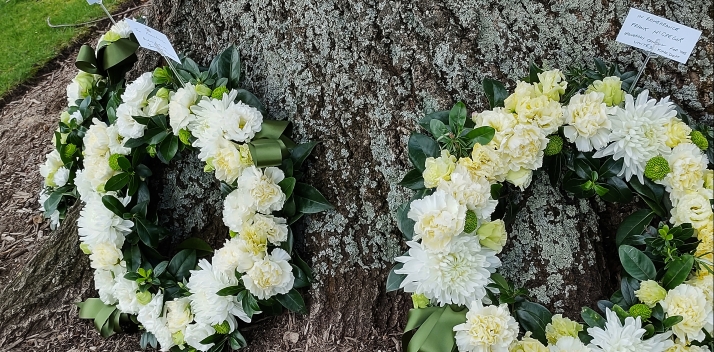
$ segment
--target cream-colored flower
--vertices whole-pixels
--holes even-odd
[[[139,108],[146,106],[148,96],[155,88],[152,77],[153,77],[152,72],[145,72],[133,82],[127,85],[122,95],[121,96],[123,103],[132,105],[133,106]]]
[[[183,297],[185,298],[175,298],[174,300],[165,302],[166,312],[167,326],[171,334],[178,332],[184,332],[186,328],[193,320],[193,316],[190,309],[190,299]]]
[[[252,200],[254,208],[259,212],[267,214],[273,211],[281,210],[287,198],[278,184],[285,178],[283,171],[275,167],[267,167],[263,171],[252,165],[245,168],[243,172],[237,181],[238,189]]]
[[[704,171],[703,180],[704,189],[705,188],[710,190],[714,190],[714,170],[708,169]]]
[[[498,107],[492,110],[488,110],[481,113],[474,113],[472,116],[475,126],[479,127],[488,126],[494,128],[495,134],[492,140],[489,144],[497,147],[501,144],[502,140],[512,134],[512,130],[518,123],[516,116],[504,108]]]
[[[116,247],[114,243],[108,242],[100,242],[90,248],[91,253],[89,258],[90,260],[90,266],[95,269],[111,270],[123,260],[123,255],[120,249]]]
[[[553,344],[565,337],[577,338],[580,331],[583,331],[583,325],[576,322],[568,318],[562,316],[562,314],[556,314],[552,316],[551,323],[547,323],[545,330],[546,337],[549,344]]]
[[[506,176],[506,181],[507,181],[523,190],[525,190],[530,184],[532,180],[533,171],[529,169],[525,168],[520,169],[515,171],[513,170],[509,170]]]
[[[708,197],[702,191],[690,191],[678,198],[672,198],[674,206],[671,211],[672,217],[670,221],[676,226],[677,226],[683,223],[691,223],[694,229],[704,228],[707,224],[711,224],[714,220],[714,215],[712,212],[712,208]]]
[[[424,246],[427,250],[436,251],[440,251],[448,248],[449,243],[453,237],[458,235],[463,231],[465,223],[466,206],[461,204],[453,197],[442,190],[438,190],[433,194],[412,202],[408,213],[408,217],[416,222],[414,228],[415,234],[414,241],[421,239]]]
[[[491,185],[485,177],[480,177],[474,178],[467,168],[460,164],[458,164],[452,174],[449,181],[441,180],[438,186],[437,190],[442,190],[457,200],[460,204],[464,205],[475,213],[479,219],[489,219],[496,207],[499,201],[491,199]]]
[[[482,246],[493,250],[500,253],[507,240],[507,234],[504,221],[500,219],[481,224],[475,233],[479,238],[479,242]]]
[[[39,172],[44,178],[45,185],[49,187],[62,187],[68,182],[69,170],[64,168],[64,164],[58,151],[55,149],[46,155],[46,160],[44,164],[40,166]]]
[[[706,269],[703,268],[690,275],[689,280],[685,282],[692,286],[699,288],[703,292],[706,299],[708,305],[712,306],[714,299],[714,276]],[[711,253],[711,246],[709,249]]]
[[[516,339],[518,334],[519,328],[518,324],[515,320],[509,313],[507,305],[503,304],[499,306],[491,305],[484,307],[481,302],[477,300],[470,305],[469,310],[466,315],[466,322],[455,326],[452,330],[456,331],[455,340],[460,352],[507,352],[509,347]]]
[[[611,128],[611,123],[607,115],[608,110],[606,105],[603,101],[604,97],[603,93],[596,92],[592,92],[584,95],[578,94],[572,97],[568,106],[564,107],[565,113],[565,125],[563,132],[568,141],[576,144],[577,150],[585,152],[601,149],[606,146],[609,140],[608,138]]]
[[[668,348],[665,352],[710,352],[709,348],[706,346],[699,347],[699,346],[688,345],[686,344],[682,341],[678,339],[674,345]]]
[[[704,172],[707,168],[708,160],[705,154],[695,145],[691,143],[681,143],[672,150],[671,154],[665,156],[670,168],[670,172],[659,183],[663,184],[673,197],[678,198],[688,191],[702,188],[704,183]]]
[[[549,352],[549,349],[545,346],[539,341],[529,336],[532,334],[529,330],[522,339],[521,341],[518,341],[511,345],[508,352]]]
[[[277,294],[283,294],[287,293],[292,289],[294,282],[294,276],[292,272],[292,268],[289,263],[290,257],[286,251],[280,248],[275,248],[271,253],[262,260],[255,263],[253,267],[249,270],[243,278],[246,288],[260,300],[267,299]]]
[[[267,239],[271,244],[278,245],[287,240],[289,230],[285,219],[280,217],[276,217],[269,215],[255,214],[253,217],[251,226],[259,232],[265,233]]]
[[[147,106],[143,109],[146,116],[164,115],[168,113],[169,108],[169,104],[168,99],[164,99],[157,95],[149,98],[147,102]]]
[[[542,129],[544,134],[548,135],[556,131],[564,122],[563,110],[559,102],[551,100],[546,95],[542,95],[525,101],[516,108],[517,121],[521,124],[530,124]]]
[[[513,135],[503,140],[499,148],[502,156],[508,158],[507,165],[509,170],[517,171],[523,168],[535,170],[541,167],[544,153],[548,140],[540,128],[530,125],[516,125],[513,130]]]
[[[477,144],[473,147],[471,158],[463,158],[459,159],[459,164],[465,167],[471,174],[473,178],[485,177],[490,183],[500,182],[504,181],[507,170],[504,165],[503,158],[501,158],[500,153],[496,150],[494,145],[485,145]]]
[[[250,269],[258,261],[263,259],[267,253],[267,245],[254,233],[249,233],[244,237],[235,237],[227,240],[223,247],[215,251],[213,259],[213,269],[229,275],[235,275],[235,271],[244,273]]]
[[[180,88],[174,93],[170,93],[170,101],[168,107],[169,119],[169,123],[172,128],[174,134],[177,136],[180,130],[188,127],[191,121],[195,120],[195,115],[192,114],[190,108],[195,104],[198,99],[198,95],[195,86],[188,82],[184,87]]]
[[[84,149],[83,153],[85,157],[95,156],[104,157],[110,152],[109,144],[110,146],[109,136],[107,130],[107,125],[103,122],[95,118],[94,118],[90,127],[83,138]]]
[[[688,342],[695,341],[703,341],[706,335],[702,330],[712,331],[714,316],[712,312],[712,305],[707,303],[706,297],[701,289],[687,284],[682,284],[669,291],[664,299],[660,303],[667,316],[681,316],[683,320],[672,327],[672,331],[678,338]]]
[[[549,352],[591,352],[591,349],[584,344],[577,338],[569,336],[564,336],[558,340],[555,344],[549,344]]]
[[[242,162],[241,153],[234,143],[231,142],[224,138],[219,138],[218,148],[212,160],[212,164],[215,170],[215,177],[219,180],[223,181],[229,184],[233,183],[241,174],[241,172],[247,167]]]
[[[641,282],[639,290],[634,291],[636,296],[641,302],[645,304],[651,308],[666,297],[667,291],[662,287],[655,281],[651,280],[647,280]]]
[[[711,266],[714,261],[714,240],[713,229],[714,225],[710,222],[697,230],[697,238],[701,241],[698,245],[694,255],[699,258],[707,261]]]
[[[615,76],[611,76],[609,77],[605,77],[602,81],[598,80],[594,81],[592,85],[587,88],[586,93],[596,92],[603,93],[603,102],[609,107],[618,105],[625,100],[625,92],[621,88],[622,83],[619,77]]]
[[[504,107],[506,111],[511,112],[515,112],[520,109],[522,110],[521,106],[525,104],[532,98],[536,96],[537,92],[535,86],[529,83],[522,81],[518,81],[513,93],[507,97],[504,101]]]
[[[437,158],[430,157],[425,160],[425,169],[423,173],[424,183],[425,187],[429,188],[433,188],[438,185],[440,180],[444,180],[448,181],[452,178],[450,176],[456,165],[457,157],[450,154],[448,150],[441,150],[441,156]]]
[[[665,130],[667,137],[665,144],[670,148],[674,148],[682,143],[691,143],[689,135],[693,130],[686,124],[676,117],[672,117],[665,125]]]
[[[80,99],[83,99],[90,95],[92,90],[95,83],[101,76],[95,75],[81,71],[72,79],[72,82],[68,85],[66,89],[68,102],[68,107],[77,106],[76,101]]]
[[[547,96],[550,100],[559,101],[561,95],[564,94],[567,87],[567,82],[563,73],[559,69],[554,69],[537,74],[540,83],[535,84],[535,88],[536,94]]]

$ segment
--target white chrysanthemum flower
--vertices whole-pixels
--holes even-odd
[[[42,177],[44,177],[44,182],[47,187],[62,187],[67,183],[69,176],[69,170],[64,167],[64,164],[58,151],[55,149],[46,155],[46,160],[44,164],[40,166],[39,170]]]
[[[109,136],[107,129],[107,125],[103,122],[95,118],[94,118],[91,125],[83,137],[84,153],[85,158],[93,156],[102,157],[107,157],[110,152],[109,144],[110,146]]]
[[[504,139],[512,134],[514,128],[518,123],[514,114],[503,108],[497,107],[492,110],[488,110],[481,113],[475,113],[472,115],[472,119],[476,127],[488,126],[494,128],[495,134],[489,145],[499,146]]]
[[[201,344],[200,342],[211,335],[215,334],[215,329],[209,324],[195,323],[187,326],[184,335],[184,339],[187,344],[196,349],[200,351],[208,351],[212,346],[213,348],[214,343],[206,344]]]
[[[441,180],[436,190],[442,190],[450,195],[460,203],[470,210],[474,211],[479,219],[489,219],[498,204],[498,200],[493,200],[491,196],[491,185],[486,178],[482,177],[474,178],[465,166],[459,164],[451,174],[450,181]]]
[[[591,350],[577,338],[569,336],[564,336],[557,340],[557,342],[553,345],[549,345],[550,352],[591,352]]]
[[[267,214],[273,211],[281,210],[286,200],[286,196],[278,184],[285,178],[283,171],[275,167],[268,167],[263,170],[251,165],[245,169],[237,181],[239,191],[245,196],[253,200],[253,208],[262,213]]]
[[[572,97],[569,104],[564,108],[566,125],[563,129],[563,133],[570,143],[576,143],[576,148],[580,151],[587,152],[601,149],[607,145],[609,136],[611,129],[611,123],[607,114],[608,110],[607,106],[604,102],[604,93],[598,92],[591,92],[587,94],[578,94]]]
[[[221,271],[215,270],[209,262],[202,258],[198,264],[201,269],[190,271],[191,275],[187,286],[192,295],[189,297],[192,311],[196,322],[205,324],[214,325],[228,321],[232,332],[237,326],[236,316],[240,319],[249,323],[251,319],[245,313],[242,308],[241,302],[237,300],[237,296],[220,296],[216,293],[224,288],[237,285],[238,281],[235,275],[228,275]]]
[[[185,297],[183,298],[175,298],[174,300],[165,302],[166,311],[167,326],[171,334],[178,332],[184,333],[186,328],[193,320],[193,316],[190,309],[190,300]]]
[[[454,326],[456,344],[460,352],[508,352],[511,344],[516,341],[519,330],[518,324],[510,314],[507,305],[503,304],[499,306],[491,305],[484,307],[481,300],[474,300],[470,305],[469,310],[466,314],[466,322],[458,325]]]
[[[148,95],[154,90],[155,86],[152,78],[153,76],[152,72],[145,72],[133,82],[127,85],[121,97],[124,104],[128,104],[138,108],[146,106]]]
[[[142,109],[143,115],[145,116],[149,116],[164,115],[168,113],[169,109],[169,104],[168,100],[156,95],[147,100],[147,106]]]
[[[143,306],[139,302],[136,294],[138,290],[138,285],[135,281],[126,279],[122,276],[117,276],[113,288],[114,295],[117,300],[117,308],[124,313],[131,314],[137,314],[142,307]]]
[[[594,352],[640,352],[644,351],[653,352],[662,352],[674,343],[669,339],[671,332],[656,335],[647,340],[641,340],[646,331],[642,327],[642,323],[640,317],[635,318],[627,317],[623,325],[616,313],[608,308],[606,311],[606,317],[607,321],[604,329],[597,327],[587,329],[589,335],[593,337],[592,342],[587,346]]]
[[[241,273],[245,273],[253,267],[254,263],[263,259],[267,253],[267,246],[256,245],[252,242],[241,237],[236,237],[227,240],[224,246],[216,251],[212,260],[214,269],[230,275],[235,275],[236,270]]]
[[[654,99],[648,100],[648,91],[644,90],[635,100],[630,94],[626,95],[625,108],[615,108],[615,114],[610,116],[612,127],[612,132],[609,136],[610,145],[597,151],[593,157],[600,158],[611,155],[615,160],[624,159],[624,165],[618,176],[625,175],[626,180],[630,180],[633,175],[637,176],[640,182],[644,183],[644,169],[647,161],[656,156],[668,154],[669,150],[665,143],[667,139],[665,124],[676,115],[673,104],[666,97],[658,102]]]
[[[490,275],[502,264],[496,256],[496,252],[482,247],[477,236],[462,235],[452,239],[451,251],[445,252],[433,252],[425,250],[424,246],[414,241],[408,241],[409,255],[395,258],[397,262],[404,263],[403,267],[395,272],[407,276],[400,286],[406,292],[423,294],[428,298],[436,301],[439,305],[452,304],[464,305],[474,300],[481,300],[486,294],[485,286],[490,283]]]
[[[427,250],[432,251],[449,250],[448,245],[452,239],[463,231],[465,224],[466,206],[459,203],[454,197],[442,190],[437,190],[433,194],[411,203],[408,217],[416,222],[414,228],[415,233],[414,240],[421,240]]]
[[[91,252],[96,245],[102,243],[110,243],[117,248],[122,248],[124,242],[125,236],[132,232],[133,222],[118,216],[105,207],[99,197],[82,198],[87,203],[80,212],[80,217],[77,222],[78,228],[78,232],[81,242],[87,245]],[[131,198],[127,197],[118,199],[125,205],[128,204]]]
[[[507,168],[516,172],[522,168],[535,170],[541,167],[545,148],[549,141],[546,137],[541,129],[535,126],[519,124],[513,128],[513,134],[502,141],[499,148],[502,157],[507,158]]]
[[[660,302],[667,316],[681,316],[683,320],[672,327],[672,331],[678,338],[688,342],[695,341],[703,341],[706,336],[703,330],[712,331],[714,320],[714,315],[712,311],[712,305],[708,303],[703,291],[697,287],[686,284],[681,284],[673,289],[669,290],[665,299]]]
[[[189,127],[197,138],[202,139],[206,132],[218,128],[224,138],[238,142],[246,142],[253,138],[255,134],[261,130],[263,117],[258,110],[240,102],[235,102],[237,95],[237,90],[232,90],[227,94],[225,94],[221,100],[204,97],[199,101],[197,105],[191,108],[196,117],[195,121],[190,123]]]
[[[283,294],[287,293],[292,289],[294,282],[294,276],[292,272],[292,268],[289,262],[290,256],[286,251],[280,248],[275,248],[270,255],[265,256],[265,258],[255,263],[251,269],[247,271],[243,278],[245,286],[250,292],[260,300],[267,299],[277,294]]]
[[[665,156],[670,168],[670,171],[663,180],[656,182],[665,185],[666,189],[673,197],[678,198],[688,191],[702,188],[704,183],[704,173],[709,162],[707,156],[695,145],[691,143],[682,143],[673,148],[671,154]]]
[[[132,138],[139,138],[143,136],[147,126],[140,123],[133,118],[133,116],[144,116],[143,111],[138,106],[128,103],[121,103],[116,110],[116,118],[115,125],[116,123],[118,134],[127,139]]]
[[[163,294],[160,292],[152,296],[151,301],[140,309],[137,315],[137,319],[146,330],[154,335],[159,343],[162,351],[167,351],[175,344],[167,326],[167,318],[163,315],[164,309]]]
[[[188,128],[190,122],[195,119],[195,115],[192,114],[190,108],[195,104],[199,97],[196,91],[196,87],[192,83],[187,83],[183,88],[179,88],[175,93],[171,93],[168,109],[169,117],[169,123],[172,128],[174,134],[178,136],[179,130]]]
[[[289,228],[287,224],[286,219],[269,215],[255,214],[252,218],[252,225],[258,231],[266,234],[267,239],[271,244],[278,245],[287,240],[288,236]]]
[[[100,300],[107,305],[111,305],[116,304],[117,300],[113,293],[114,280],[114,276],[112,270],[104,270],[98,269],[94,271],[94,281],[95,287],[98,292]]]
[[[126,140],[119,132],[118,126],[114,124],[109,126],[106,130],[108,138],[108,145],[110,154],[115,154],[128,155],[131,153],[131,149],[124,146]]]
[[[700,190],[698,191],[689,191],[677,198],[671,197],[673,205],[671,212],[672,216],[670,220],[675,226],[685,223],[691,223],[694,229],[698,229],[703,228],[714,221],[714,216],[709,199],[705,193]]]
[[[223,212],[223,223],[232,231],[238,233],[242,232],[243,227],[247,224],[254,215],[256,210],[253,201],[240,190],[236,189],[230,193],[226,197],[224,201]]]

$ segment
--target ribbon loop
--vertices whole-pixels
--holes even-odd
[[[101,42],[96,52],[88,45],[82,46],[74,65],[80,70],[85,72],[109,77],[110,81],[117,82],[123,78],[126,72],[128,72],[138,60],[137,56],[135,53],[140,46],[132,34],[132,38],[122,38],[112,42]]]
[[[273,166],[277,166],[282,164],[282,160],[290,155],[288,148],[292,148],[295,144],[286,134],[290,133],[290,121],[277,121],[271,120],[262,122],[261,131],[256,134],[252,141],[248,143],[251,155],[255,166],[259,168]]]

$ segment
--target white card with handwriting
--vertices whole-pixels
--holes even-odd
[[[87,0],[87,3],[90,5],[95,4],[102,3],[102,0]]]
[[[701,31],[637,9],[631,8],[616,39],[619,42],[655,53],[656,54],[685,64],[692,52],[701,34]]]
[[[177,62],[181,62],[179,57],[166,35],[152,28],[135,21],[128,19],[126,20],[139,43],[143,47],[150,50],[158,52],[163,55],[168,57]]]

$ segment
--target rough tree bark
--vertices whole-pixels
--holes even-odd
[[[298,238],[299,248],[315,269],[317,281],[308,292],[309,315],[304,317],[288,315],[263,321],[248,333],[253,342],[250,351],[276,350],[345,351],[351,348],[367,351],[395,350],[409,300],[406,294],[385,292],[384,283],[393,258],[405,249],[392,215],[398,205],[408,198],[409,192],[396,184],[407,169],[406,140],[425,112],[449,108],[456,100],[464,100],[472,111],[487,108],[480,83],[485,76],[502,80],[511,88],[533,60],[558,68],[571,64],[589,64],[594,56],[618,62],[630,69],[640,68],[644,53],[613,41],[631,3],[624,0],[552,2],[496,0],[470,1],[348,1],[268,0],[262,1],[154,0],[146,23],[166,33],[177,48],[202,64],[229,44],[239,44],[244,67],[244,86],[263,100],[271,118],[292,120],[295,140],[322,140],[309,163],[310,182],[321,190],[337,209],[305,219]],[[608,245],[613,226],[628,210],[573,198],[550,186],[543,176],[520,198],[521,210],[514,225],[509,246],[503,256],[505,275],[530,288],[539,300],[557,312],[577,314],[579,308],[612,293],[613,276],[606,273],[618,264],[610,262],[612,248]],[[673,5],[661,0],[644,0],[632,5],[704,31],[687,66],[663,59],[651,61],[641,84],[661,97],[668,95],[699,119],[714,112],[712,31],[714,4],[697,0],[685,0]],[[217,239],[224,230],[220,221],[220,203],[215,181],[196,163],[184,158],[180,165],[167,168],[162,176],[167,185],[160,191],[162,218],[179,235],[197,234]],[[154,53],[141,56],[140,69],[151,70],[159,61]],[[66,286],[86,285],[87,278],[81,277]],[[80,256],[75,265],[87,265]]]

